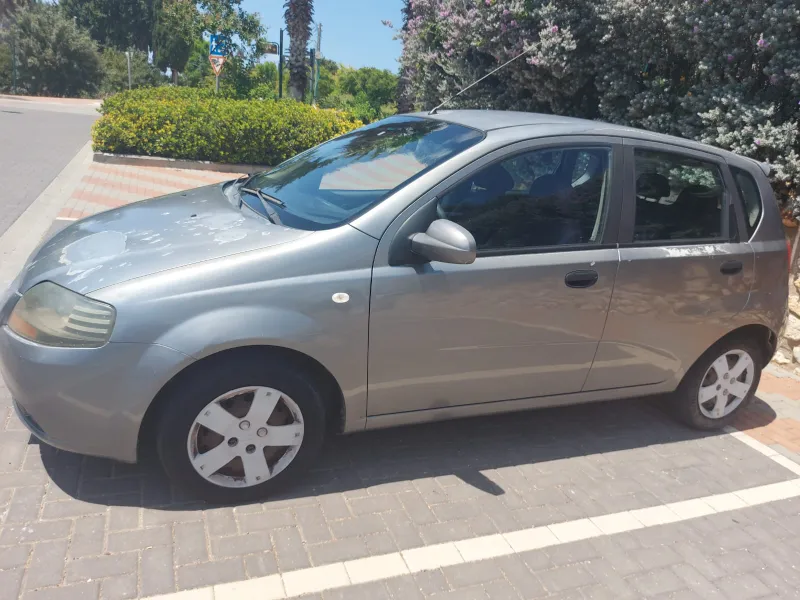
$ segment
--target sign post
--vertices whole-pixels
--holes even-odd
[[[132,82],[131,59],[131,53],[130,51],[126,51],[125,53],[127,61],[128,78],[129,90],[132,89]]]
[[[278,81],[279,91],[279,99],[283,98],[283,79],[284,57],[284,30],[280,28],[279,54],[278,75],[279,83]]]
[[[227,57],[227,46],[225,38],[219,34],[212,34],[210,37],[210,44],[209,59],[216,78],[215,85],[215,91],[219,92],[219,77]]]

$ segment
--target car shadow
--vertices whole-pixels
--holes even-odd
[[[659,399],[648,398],[597,403],[431,423],[334,437],[328,440],[316,466],[283,491],[266,499],[267,503],[349,491],[405,480],[452,475],[488,494],[501,497],[506,491],[481,471],[681,442],[721,435],[717,432],[702,432],[689,429],[671,417]],[[213,506],[186,495],[172,486],[155,463],[132,465],[59,451],[42,444],[41,455],[44,467],[55,485],[71,497],[93,503],[118,506],[135,506],[165,510],[205,510]],[[743,420],[755,427],[766,425],[777,417],[768,404],[756,398]]]

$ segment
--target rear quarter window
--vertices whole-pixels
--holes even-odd
[[[752,237],[759,222],[763,211],[763,204],[756,180],[750,173],[735,167],[731,168],[741,198],[744,204],[745,218],[748,234],[748,238]]]

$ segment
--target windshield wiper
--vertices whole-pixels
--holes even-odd
[[[241,190],[247,192],[257,195],[261,199],[276,205],[282,208],[285,208],[285,203],[281,200],[277,198],[264,193],[261,189],[253,188],[242,187]]]
[[[253,188],[239,187],[240,192],[248,193],[257,197],[260,201],[270,221],[276,224],[282,224],[278,214],[270,205],[270,203],[275,204],[281,207],[286,205],[278,199],[263,193],[260,189]]]

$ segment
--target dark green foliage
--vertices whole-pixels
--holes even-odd
[[[332,80],[332,90],[326,95],[320,94],[320,106],[327,108],[335,108],[347,111],[363,122],[370,122],[396,113],[395,99],[398,80],[397,76],[387,70],[381,70],[369,67],[358,69],[343,67],[338,69]]]
[[[93,39],[103,46],[124,49],[132,47],[145,51],[151,43],[153,27],[153,0],[59,0],[59,5],[69,17],[74,17],[80,26],[88,29]]]
[[[101,64],[97,46],[86,31],[80,28],[54,4],[35,3],[27,7],[20,8],[16,13],[15,21],[5,37],[15,39],[17,62],[17,85],[20,92],[35,95],[70,96],[96,95],[102,78]]]
[[[159,0],[159,6],[153,34],[153,40],[155,52],[155,62],[161,70],[171,69],[174,75],[184,70],[196,41],[200,37],[199,22],[199,16],[194,0]]]
[[[128,80],[127,59],[123,51],[108,48],[100,54],[103,73],[103,78],[100,88],[101,95],[108,95],[123,91],[128,89]],[[163,85],[167,82],[167,77],[156,67],[148,63],[147,53],[132,49],[131,66],[132,84],[134,88]]]

